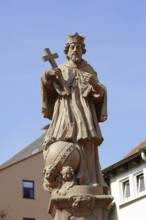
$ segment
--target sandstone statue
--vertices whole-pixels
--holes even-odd
[[[84,41],[84,37],[80,36],[77,34],[68,36],[64,51],[67,56],[67,60],[60,66],[44,72],[41,78],[42,106],[42,111],[44,116],[52,120],[52,122],[46,134],[43,145],[44,149],[44,157],[47,157],[48,152],[51,145],[59,144],[58,142],[71,143],[77,148],[80,154],[80,160],[78,166],[75,171],[77,185],[91,185],[95,186],[101,183],[102,180],[100,171],[100,167],[98,157],[97,147],[102,143],[103,139],[99,125],[99,122],[104,122],[107,118],[107,111],[106,88],[99,81],[95,71],[86,61],[82,59],[82,55],[86,52]],[[77,162],[75,158],[75,162]]]
[[[45,165],[44,172],[44,189],[56,195],[66,195],[75,186],[88,186],[96,188],[100,186],[103,189],[106,185],[102,176],[100,166],[98,155],[98,148],[103,141],[103,137],[99,125],[100,122],[104,122],[107,118],[107,95],[105,86],[100,83],[96,72],[91,65],[90,65],[81,57],[86,53],[85,42],[84,44],[85,37],[81,36],[77,32],[73,35],[68,35],[66,44],[63,52],[66,54],[66,61],[58,67],[54,59],[59,55],[55,54],[51,54],[49,49],[45,49],[46,54],[43,58],[44,61],[49,61],[53,68],[44,71],[41,78],[41,90],[42,112],[45,117],[51,120],[51,124],[46,132],[43,144],[43,152]],[[78,197],[76,203],[74,202],[72,206],[76,206],[78,200],[83,202],[87,201]]]

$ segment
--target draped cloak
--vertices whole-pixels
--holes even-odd
[[[52,76],[48,74],[50,70],[46,70],[43,74],[41,78],[41,90],[42,112],[47,119],[53,120],[47,131],[45,137],[43,146],[47,149],[51,143],[58,141],[65,141],[75,143],[79,145],[83,150],[83,154],[85,155],[88,166],[87,170],[85,167],[85,162],[81,163],[79,176],[85,176],[88,172],[88,176],[92,175],[89,179],[93,179],[92,183],[93,182],[101,182],[102,186],[104,183],[103,179],[101,176],[100,166],[98,156],[98,152],[96,147],[102,143],[103,139],[99,125],[99,122],[102,122],[102,117],[107,118],[107,97],[106,88],[100,83],[94,70],[86,61],[82,60],[81,64],[77,66],[73,66],[67,61],[60,66],[59,67],[62,73],[63,80],[69,91],[69,94],[67,94],[63,84],[62,85],[61,80],[53,78]],[[98,85],[98,91],[95,91],[86,78],[86,73],[90,74],[94,77],[95,81]],[[85,184],[88,182],[84,179],[81,183]],[[94,172],[96,173],[96,177],[92,177]],[[91,154],[94,155],[92,160]]]

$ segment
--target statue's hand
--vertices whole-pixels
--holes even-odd
[[[96,79],[92,74],[85,72],[84,75],[86,77],[86,81],[92,86],[95,91],[98,91],[99,89],[99,85],[97,80]]]
[[[60,79],[62,77],[62,73],[60,69],[57,67],[58,68],[54,68],[48,71],[46,71],[46,76],[49,80],[50,76],[51,78],[55,78]]]

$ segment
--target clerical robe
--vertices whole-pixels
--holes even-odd
[[[62,73],[62,80],[59,78],[51,75],[51,70],[46,70],[43,74],[41,78],[41,92],[42,108],[42,112],[48,119],[53,120],[47,131],[45,137],[43,145],[44,149],[44,154],[46,156],[47,150],[52,143],[59,141],[71,142],[76,144],[80,147],[81,159],[80,166],[77,174],[78,184],[93,185],[99,184],[103,186],[106,185],[101,174],[100,164],[99,162],[97,146],[98,146],[102,143],[103,139],[99,125],[99,122],[101,122],[107,118],[107,103],[106,90],[104,86],[100,83],[94,70],[86,61],[82,60],[81,64],[76,66],[71,64],[67,61],[59,67]],[[98,86],[96,88],[89,84],[89,80],[86,78],[87,74],[93,76],[95,81]]]
[[[104,86],[99,83],[96,73],[92,67],[83,60],[79,66],[71,66],[69,62],[67,61],[59,67],[61,70],[64,81],[69,90],[69,94],[67,95],[63,85],[59,79],[55,79],[47,74],[48,70],[44,72],[41,79],[42,105],[43,112],[44,116],[52,120],[52,122],[46,134],[46,139],[45,137],[46,145],[60,140],[63,141],[67,141],[75,143],[78,143],[82,141],[91,140],[99,145],[102,143],[103,139],[99,125],[102,116],[107,117],[106,98],[106,90]],[[94,76],[95,80],[98,85],[98,92],[94,90],[92,86],[87,82],[85,75],[86,72]]]

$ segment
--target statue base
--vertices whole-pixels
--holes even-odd
[[[109,211],[108,209],[113,200],[113,197],[109,195],[103,195],[102,188],[103,187],[81,186],[73,186],[68,192],[66,195],[62,196],[52,195],[49,206],[49,210],[48,211],[52,216],[54,220],[103,220],[107,220],[107,216]]]

